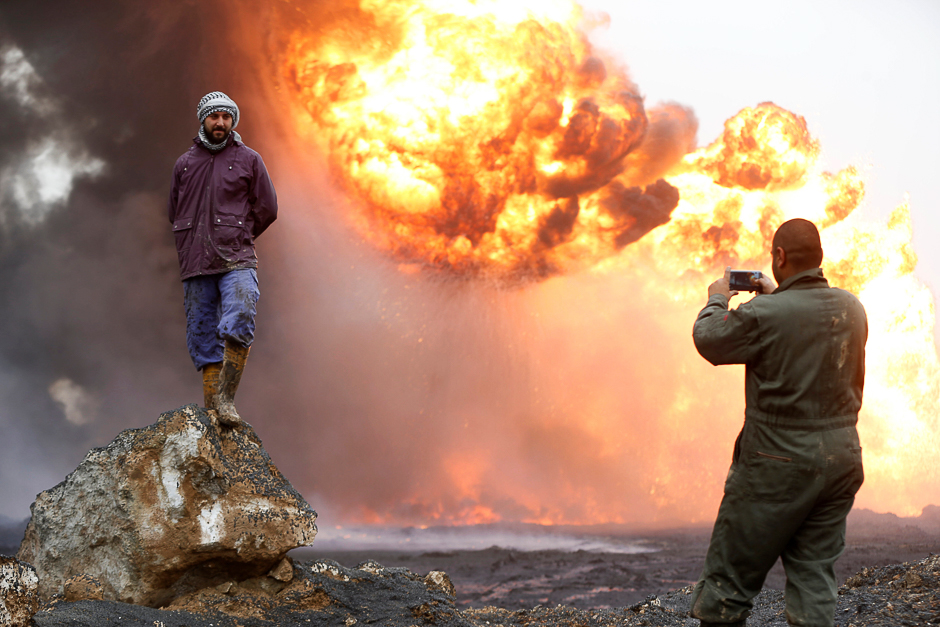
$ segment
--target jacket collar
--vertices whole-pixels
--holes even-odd
[[[829,287],[828,281],[823,275],[822,268],[816,268],[807,270],[794,275],[787,279],[774,290],[774,294],[790,289],[811,289],[825,287]]]
[[[229,147],[233,145],[244,145],[239,134],[233,131],[232,130],[227,138],[225,147],[218,151],[211,154],[219,154],[224,151]],[[202,142],[198,134],[193,137],[193,142],[196,146],[200,147],[206,151],[212,153]]]

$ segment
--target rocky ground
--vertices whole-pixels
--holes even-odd
[[[476,551],[385,552],[383,566],[375,561],[355,561],[357,552],[344,552],[339,560],[322,558],[304,562],[295,560],[293,581],[277,582],[262,578],[224,585],[180,598],[167,608],[157,609],[106,601],[51,602],[34,617],[36,627],[123,625],[134,627],[259,627],[380,625],[390,627],[433,625],[445,627],[498,627],[696,626],[698,622],[687,617],[691,589],[707,542],[707,529],[644,534],[651,552],[626,554],[580,551],[514,551],[495,547]],[[852,515],[847,553],[838,565],[846,583],[840,588],[835,624],[840,627],[940,625],[940,555],[940,537],[927,519],[901,519],[862,512]],[[782,595],[782,573],[773,573],[756,602],[749,626],[786,626]]]
[[[627,608],[582,609],[562,605],[515,610],[493,607],[457,609],[446,577],[433,573],[423,578],[402,568],[386,568],[372,562],[348,569],[328,560],[295,566],[295,582],[273,594],[256,583],[203,592],[178,601],[169,609],[156,609],[105,601],[51,602],[33,617],[36,627],[72,627],[114,625],[133,627],[261,627],[381,625],[385,627],[409,627],[413,625],[435,625],[445,627],[610,627],[616,626],[691,627],[698,623],[687,615],[691,590],[690,586],[648,598]],[[863,570],[852,576],[840,589],[835,621],[836,627],[891,626],[925,626],[940,624],[940,556],[932,556],[913,562]],[[783,594],[766,588],[758,597],[748,626],[785,626]]]
[[[0,561],[0,625],[10,622],[5,602],[25,617],[35,611],[38,595],[47,600],[31,620],[34,627],[262,627],[379,625],[383,627],[508,627],[695,626],[688,616],[691,587],[701,568],[709,536],[708,528],[662,530],[506,525],[420,529],[368,529],[354,533],[336,526],[334,539],[318,537],[313,549],[289,550],[309,545],[316,534],[316,514],[279,472],[249,426],[236,432],[219,429],[213,415],[191,404],[162,415],[154,425],[122,432],[106,447],[93,449],[65,481],[38,496],[28,525],[0,518],[0,554],[20,557]],[[915,519],[855,510],[849,517],[847,551],[836,567],[841,582],[836,619],[837,626],[940,624],[940,548],[940,507],[929,506]],[[785,625],[782,569],[777,565],[758,598],[749,625]]]
[[[700,573],[710,534],[708,527],[629,534],[623,531],[610,545],[636,545],[647,552],[536,550],[521,551],[493,546],[478,550],[377,550],[337,551],[338,542],[326,543],[334,550],[300,549],[293,553],[300,559],[328,558],[347,565],[373,559],[387,566],[405,567],[415,572],[445,571],[457,588],[457,606],[463,609],[495,606],[512,610],[562,605],[580,609],[632,606],[650,596],[682,588],[694,583]],[[940,510],[929,506],[921,517],[904,518],[862,510],[852,512],[848,524],[846,552],[836,565],[838,580],[842,582],[864,568],[874,568],[921,559],[933,552],[940,553]],[[765,588],[782,591],[786,576],[779,561],[767,578]]]
[[[940,556],[933,556],[914,562],[864,570],[851,577],[840,587],[835,618],[836,627],[890,626],[921,627],[940,624]],[[654,596],[625,609],[582,610],[566,607],[513,611],[496,608],[471,609],[462,612],[474,625],[550,627],[663,626],[696,626],[699,622],[689,617],[691,586]],[[777,590],[766,589],[756,598],[754,610],[747,623],[751,627],[787,626],[783,593]]]

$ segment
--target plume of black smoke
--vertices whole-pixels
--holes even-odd
[[[19,85],[32,91],[32,100],[12,87],[0,90],[0,172],[14,172],[39,143],[92,156],[105,167],[97,177],[76,178],[70,195],[46,208],[44,218],[28,217],[10,193],[0,194],[0,256],[4,287],[0,307],[4,331],[0,343],[0,510],[15,517],[24,516],[33,494],[58,482],[78,461],[90,445],[101,445],[123,428],[151,422],[159,412],[193,399],[188,379],[193,377],[182,342],[181,294],[171,236],[166,227],[165,199],[170,168],[197,128],[193,109],[206,84],[225,88],[225,80],[214,75],[210,12],[197,3],[153,2],[142,8],[111,0],[92,4],[61,1],[37,3],[12,0],[0,4],[0,49],[19,51],[38,78]],[[63,406],[95,414],[65,421]],[[69,174],[54,169],[47,173],[62,178]]]
[[[26,86],[50,107],[27,107],[16,88],[0,89],[0,118],[4,140],[0,147],[0,172],[17,169],[36,144],[52,136],[60,147],[77,146],[105,164],[100,176],[79,178],[68,197],[49,207],[42,219],[27,220],[11,195],[2,195],[0,234],[4,287],[0,308],[5,330],[0,340],[0,513],[23,518],[35,493],[60,481],[92,446],[103,445],[120,430],[152,422],[160,412],[200,399],[199,382],[185,349],[182,295],[174,246],[165,214],[172,163],[188,146],[197,128],[195,105],[203,94],[216,89],[228,92],[242,105],[241,135],[267,157],[279,140],[278,107],[265,107],[257,80],[259,40],[247,48],[230,45],[232,5],[156,1],[143,8],[114,0],[87,5],[58,0],[41,4],[12,0],[0,5],[0,50],[15,49],[35,71],[36,79]],[[298,265],[278,245],[278,231],[291,229],[292,204],[282,201],[282,219],[259,243],[263,294],[256,348],[240,397],[263,435],[278,427],[272,451],[282,451],[279,461],[301,490],[315,489],[306,453],[296,445],[308,422],[329,427],[334,417],[347,431],[316,439],[334,449],[363,424],[361,382],[350,382],[321,332],[341,319],[350,302],[335,296],[349,291],[348,258],[334,248],[329,224],[304,224],[308,235],[295,251],[317,242],[313,254],[307,254],[302,277],[290,270]],[[285,350],[297,339],[275,329],[285,320],[320,343],[310,349],[318,359]],[[330,294],[313,310],[300,308],[309,319],[301,323],[292,317],[298,285],[305,295]],[[324,384],[296,405],[289,393],[310,379]],[[365,325],[352,331],[365,344],[373,329]],[[279,188],[284,181],[273,158],[268,167]],[[374,354],[364,352],[351,361],[369,363]],[[307,180],[307,172],[293,168],[289,174]],[[325,333],[327,337],[348,339],[346,333]],[[362,465],[367,476],[375,468]]]

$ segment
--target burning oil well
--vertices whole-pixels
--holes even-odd
[[[621,64],[592,47],[580,27],[580,8],[569,2],[542,3],[538,8],[505,3],[369,2],[324,16],[309,7],[312,25],[280,23],[277,84],[290,99],[311,143],[321,147],[336,182],[349,197],[345,215],[357,233],[391,258],[419,289],[485,294],[448,296],[457,326],[474,328],[473,314],[498,328],[485,333],[489,364],[499,354],[524,375],[504,381],[516,391],[499,420],[487,419],[475,398],[435,408],[417,427],[463,416],[466,430],[436,451],[431,467],[437,478],[415,480],[416,490],[399,494],[395,507],[370,511],[375,520],[427,519],[457,522],[515,519],[551,523],[708,519],[728,460],[722,454],[740,423],[739,371],[715,371],[701,364],[688,341],[688,328],[707,284],[727,266],[767,268],[770,237],[778,224],[797,216],[814,220],[821,228],[830,283],[858,293],[869,311],[871,328],[865,408],[859,425],[866,448],[867,480],[859,504],[915,514],[937,494],[937,476],[920,465],[937,438],[938,364],[934,347],[932,295],[915,277],[909,208],[900,204],[885,224],[870,224],[852,214],[864,196],[864,180],[853,165],[832,173],[819,167],[820,146],[802,117],[767,101],[729,117],[722,135],[704,148],[694,150],[695,118],[690,109],[670,103],[648,109]],[[465,362],[473,349],[458,352],[464,330],[438,326],[418,315],[428,332],[411,337],[416,344],[431,338],[441,358]],[[473,380],[473,368],[461,362],[452,376]]]
[[[68,340],[64,359],[35,362],[10,340],[2,346],[11,371],[29,360],[30,388],[42,393],[64,376],[98,397],[99,419],[75,427],[85,443],[110,439],[120,411],[108,405],[149,385],[126,355],[146,356],[166,384],[146,401],[170,394],[173,406],[198,398],[183,376],[187,368],[173,273],[155,259],[162,250],[173,261],[160,218],[127,223],[134,214],[157,215],[172,162],[195,131],[190,109],[204,92],[224,89],[244,108],[244,141],[264,155],[281,196],[282,218],[259,242],[263,296],[251,378],[242,391],[247,413],[270,417],[255,424],[285,470],[325,520],[414,524],[513,521],[546,523],[686,523],[711,519],[743,411],[740,370],[710,368],[693,350],[689,331],[706,286],[725,266],[766,268],[769,237],[778,223],[799,215],[821,226],[828,278],[862,298],[870,316],[869,369],[861,428],[867,475],[858,505],[912,515],[940,497],[937,471],[922,464],[937,446],[938,374],[931,293],[915,278],[909,210],[901,204],[886,224],[870,224],[853,213],[865,193],[861,175],[851,166],[830,174],[818,165],[819,146],[800,115],[766,102],[731,115],[720,138],[696,150],[692,110],[676,104],[649,106],[620,63],[589,45],[574,3],[418,2],[245,2],[184,11],[162,2],[133,19],[115,2],[112,23],[124,43],[103,41],[91,53],[101,68],[80,108],[86,116],[76,138],[123,175],[130,156],[145,155],[146,176],[89,178],[56,219],[28,235],[37,240],[54,227],[60,266],[80,258],[101,283],[88,285],[91,295],[120,295],[133,278],[135,297],[107,299],[108,309],[80,306],[70,320],[28,332],[82,335],[91,321],[111,331],[92,347]],[[39,35],[38,26],[25,35],[6,30],[8,40],[20,43],[51,93],[81,93],[66,77],[73,62]],[[128,80],[153,68],[181,89],[137,99],[125,95]],[[72,240],[69,229],[89,216],[103,233],[113,223],[110,210],[127,230],[121,238]],[[76,30],[49,12],[46,32],[70,32],[77,60],[94,40],[93,21]],[[54,280],[35,309],[66,303],[62,283]],[[141,249],[150,251],[143,273],[116,272]],[[20,294],[36,288],[36,268],[14,272]],[[154,59],[173,47],[179,73]],[[45,263],[39,278],[55,275],[55,263]],[[123,80],[108,82],[109,63]],[[26,5],[13,2],[7,18]]]

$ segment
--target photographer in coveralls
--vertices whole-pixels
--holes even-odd
[[[222,92],[211,92],[202,98],[196,107],[200,127],[191,147],[177,161],[174,169],[168,208],[177,248],[184,288],[184,299],[187,321],[187,345],[197,370],[202,370],[205,407],[216,411],[221,424],[232,427],[244,424],[234,407],[234,399],[254,336],[256,307],[259,296],[254,240],[277,218],[277,201],[274,187],[259,154],[245,145],[234,129],[239,121],[239,110],[235,102]]]
[[[846,517],[863,480],[861,453],[856,425],[862,398],[867,321],[863,306],[853,294],[829,286],[821,271],[822,250],[817,229],[810,221],[796,219],[783,223],[772,238],[772,269],[779,288],[764,276],[758,296],[730,311],[729,299],[737,293],[729,289],[728,273],[708,288],[709,299],[694,323],[693,338],[699,353],[712,364],[745,364],[746,421],[737,440],[700,582],[694,588],[690,613],[704,625],[744,625],[767,573],[780,556],[786,572],[786,612],[789,625],[820,627],[833,625],[837,591],[834,564],[844,550]]]

